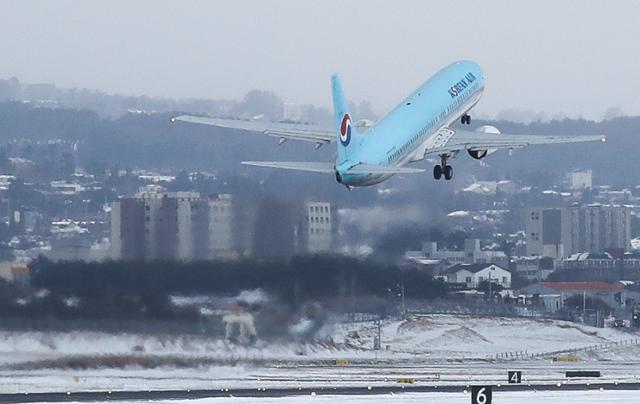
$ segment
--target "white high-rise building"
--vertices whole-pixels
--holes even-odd
[[[208,258],[208,247],[207,243],[209,214],[208,209],[208,202],[206,198],[201,198],[198,193],[177,193],[177,227],[178,235],[177,258],[183,260],[200,259],[204,259]]]
[[[182,260],[205,259],[222,256],[229,257],[234,249],[232,225],[233,218],[232,199],[229,194],[214,198],[202,198],[198,192],[141,193],[134,198],[121,198],[112,204],[111,225],[112,257],[125,259],[168,260],[177,259]]]
[[[209,199],[208,203],[209,211],[209,223],[208,227],[209,239],[209,250],[211,258],[229,258],[234,256],[234,248],[233,225],[234,221],[233,202],[232,196],[228,194],[221,194],[216,198]]]
[[[306,251],[311,253],[332,252],[334,248],[335,235],[337,234],[337,227],[335,210],[329,202],[308,202],[305,206],[306,213],[304,229],[304,234],[306,241]]]
[[[528,256],[543,256],[557,258],[567,257],[573,254],[583,252],[603,252],[608,249],[620,249],[627,250],[630,245],[630,210],[623,206],[608,206],[596,204],[579,207],[540,209],[542,208],[528,209],[526,221],[526,240]]]

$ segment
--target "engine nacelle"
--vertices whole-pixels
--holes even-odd
[[[486,157],[492,154],[498,150],[496,149],[489,149],[487,150],[468,150],[469,155],[473,158],[478,160]],[[489,125],[479,126],[475,131],[480,132],[491,134],[500,135],[500,131],[496,127]]]
[[[376,124],[373,121],[366,119],[360,119],[354,123],[354,125],[359,134],[365,132]]]

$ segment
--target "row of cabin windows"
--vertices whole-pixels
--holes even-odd
[[[416,141],[426,133],[428,129],[435,125],[436,120],[434,119],[425,127],[420,130],[417,134],[412,137],[410,141],[401,147],[388,157],[388,162],[390,163],[395,160],[404,153],[408,147]],[[465,101],[471,93],[472,94],[478,87],[478,83],[474,83],[473,85],[452,104],[448,107],[447,112],[448,113]]]
[[[389,156],[388,161],[390,163],[398,158],[408,147],[414,143],[428,132],[436,123],[436,119],[434,119],[431,121],[411,138],[408,142]]]

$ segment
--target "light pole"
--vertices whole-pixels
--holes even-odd
[[[586,290],[583,290],[583,324],[585,324],[586,308]]]
[[[88,220],[88,215],[89,203],[92,201],[89,199],[83,199],[82,201],[84,205],[85,208],[84,217],[85,215],[84,219],[87,220]]]
[[[405,290],[404,281],[402,281],[401,289],[402,313],[402,318],[405,319],[406,317],[405,295]]]
[[[492,265],[489,269],[489,278],[488,276],[489,282],[489,296],[491,300],[492,304],[493,303],[492,286],[492,272],[494,269],[494,267]]]
[[[68,221],[69,217],[69,207],[72,203],[72,201],[67,199],[67,200],[64,201],[65,209],[65,217]]]

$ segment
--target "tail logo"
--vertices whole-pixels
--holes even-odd
[[[345,114],[343,117],[340,128],[340,140],[343,146],[347,146],[350,142],[351,138],[351,120],[349,114]]]

